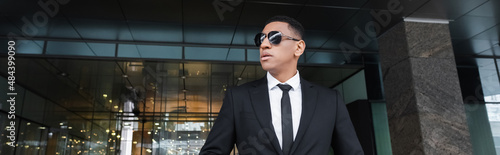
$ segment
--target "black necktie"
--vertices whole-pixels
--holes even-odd
[[[291,104],[289,95],[288,91],[292,88],[290,85],[284,84],[278,84],[278,86],[283,92],[281,102],[281,110],[282,130],[282,146],[283,154],[285,155],[289,155],[293,142],[293,124],[292,119]]]

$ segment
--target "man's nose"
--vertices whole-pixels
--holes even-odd
[[[260,47],[261,48],[266,49],[267,48],[271,48],[271,44],[268,39],[267,37],[265,38],[264,39],[261,44]]]

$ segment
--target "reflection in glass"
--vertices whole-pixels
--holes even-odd
[[[257,64],[221,64],[205,62],[169,62],[84,60],[16,58],[16,82],[23,86],[16,85],[18,99],[16,103],[16,133],[18,137],[16,147],[7,146],[5,136],[0,137],[0,154],[5,155],[19,154],[76,155],[82,154],[91,155],[118,154],[182,154],[187,155],[198,154],[220,109],[225,92],[232,87],[261,78],[267,73]],[[302,76],[314,82],[325,85],[332,85],[353,73],[360,68],[345,69],[347,68],[315,67],[299,67]],[[8,105],[2,103],[0,111],[0,126],[6,126]],[[6,79],[0,75],[0,86],[6,89]],[[258,52],[247,51],[248,56],[255,56]],[[0,59],[0,68],[5,66],[4,59]],[[232,52],[244,53],[244,51],[230,51],[229,58]],[[8,133],[3,129],[3,135]],[[248,57],[249,62],[254,59]],[[0,94],[5,96],[5,91]]]
[[[493,138],[496,151],[497,155],[500,155],[500,104],[486,104],[487,111],[490,124]]]

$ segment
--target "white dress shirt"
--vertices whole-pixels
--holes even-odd
[[[281,110],[281,106],[282,90],[276,85],[281,84],[288,84],[293,88],[289,92],[290,100],[291,104],[293,128],[293,139],[294,141],[298,131],[301,116],[302,108],[302,96],[301,89],[299,72],[298,71],[293,77],[286,81],[287,82],[282,83],[271,75],[268,71],[267,74],[268,88],[269,94],[270,104],[272,119],[272,123],[281,148],[282,146],[282,131]]]

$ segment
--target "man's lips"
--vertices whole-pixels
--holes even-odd
[[[261,60],[267,60],[271,58],[272,56],[272,55],[266,52],[264,52],[261,56]]]

